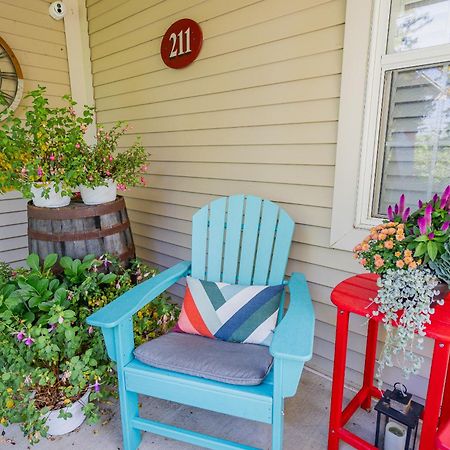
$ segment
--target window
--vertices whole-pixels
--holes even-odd
[[[344,44],[344,58],[334,200],[331,237],[334,247],[349,249],[350,242],[354,243],[373,225],[377,223],[385,216],[387,206],[396,201],[404,191],[410,206],[416,206],[418,198],[428,198],[444,189],[450,178],[450,0],[364,0],[357,6],[359,0],[349,0],[347,7],[346,32]],[[359,168],[350,172],[346,168],[350,157],[357,159]],[[366,48],[357,50],[351,39],[356,40],[356,33]],[[364,73],[357,76],[351,73],[359,63],[364,67]],[[358,113],[362,115],[361,130],[355,129],[355,117]],[[348,196],[353,189],[353,207],[348,199],[342,200],[342,194]],[[351,126],[358,140],[349,138]],[[344,211],[352,216],[344,221],[341,216]],[[363,29],[368,23],[370,32]]]

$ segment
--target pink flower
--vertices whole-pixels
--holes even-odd
[[[108,170],[106,170],[105,174],[108,176],[112,175],[110,174],[112,173]]]
[[[76,114],[75,111],[73,107],[69,107],[69,113],[73,116],[77,115]]]
[[[125,191],[126,190],[126,186],[124,184],[120,183],[118,183],[117,188],[118,189],[121,191]]]
[[[75,146],[75,148],[79,149],[81,147],[79,143],[76,143]]]
[[[429,203],[426,208],[425,210],[425,214],[426,226],[429,227],[431,226],[432,220],[432,215],[433,207],[431,203]]]
[[[21,169],[21,173],[24,175],[27,173],[27,169],[24,167]]]
[[[146,172],[148,170],[148,166],[147,165],[143,165],[143,167],[142,165],[140,169],[141,171],[142,172]]]
[[[145,186],[146,186],[146,182],[144,177],[142,175],[140,178],[140,182]]]
[[[34,343],[34,339],[29,336],[24,340],[25,345],[29,346],[29,347]]]
[[[441,231],[446,231],[448,230],[450,225],[450,221],[447,221],[443,223],[441,227]]]
[[[110,162],[111,161],[113,161],[113,157],[111,154],[109,157]]]
[[[25,333],[22,331],[21,331],[17,333],[16,337],[18,341],[22,341],[25,337]]]
[[[57,326],[57,324],[55,323],[50,323],[48,324],[49,328],[48,326],[48,331],[51,332],[55,330]]]
[[[379,268],[383,266],[384,264],[384,260],[381,258],[377,258],[379,259],[376,259],[374,263],[375,267]]]
[[[43,174],[43,171],[41,167],[38,167],[37,171],[37,175],[40,176],[44,175]]]
[[[51,154],[49,159],[52,161],[56,160],[55,159],[55,158],[54,154]]]
[[[89,326],[88,331],[87,329],[87,333],[90,335],[93,334],[94,330],[93,326]]]

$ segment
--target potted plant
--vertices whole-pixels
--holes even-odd
[[[109,396],[116,379],[113,365],[107,356],[101,333],[92,327],[87,326],[85,320],[92,312],[111,301],[137,283],[155,275],[156,271],[135,260],[129,269],[124,269],[115,258],[106,255],[98,260],[89,255],[82,261],[65,257],[59,258],[54,254],[48,255],[41,267],[37,255],[31,254],[27,260],[29,268],[14,270],[5,264],[0,264],[0,424],[20,423],[23,431],[32,444],[49,434],[60,434],[71,431],[82,423],[86,417],[91,423],[99,418],[98,401]],[[175,323],[179,309],[164,296],[160,296],[157,301],[140,311],[135,323],[135,333],[141,341],[163,333],[167,327]]]
[[[388,219],[381,224],[371,229],[370,235],[354,248],[355,256],[367,270],[380,275],[377,282],[379,288],[377,296],[374,300],[377,306],[374,315],[382,314],[386,335],[384,346],[379,361],[377,375],[380,387],[382,382],[381,377],[384,368],[398,362],[406,377],[420,369],[424,359],[414,351],[422,348],[426,329],[436,308],[443,305],[450,277],[450,185],[440,195],[436,195],[430,200],[426,202],[419,201],[417,210],[413,212],[405,206],[405,195],[401,196],[398,204],[388,207],[387,215]]]
[[[61,107],[50,107],[48,100],[45,96],[45,88],[40,87],[30,92],[26,97],[31,99],[31,105],[26,112],[24,120],[14,117],[13,113],[9,114],[0,129],[0,165],[2,169],[2,175],[0,179],[0,193],[13,189],[17,189],[27,198],[32,198],[35,205],[45,207],[59,207],[67,205],[70,201],[73,189],[77,186],[78,166],[77,158],[81,150],[85,145],[83,138],[88,126],[93,121],[92,114],[92,108],[85,107],[83,114],[79,117],[75,112],[74,107],[76,103],[67,96],[62,97],[67,106]]]
[[[129,130],[129,126],[123,126],[119,121],[107,132],[101,125],[98,129],[95,146],[82,148],[82,162],[80,166],[80,191],[83,202],[89,205],[94,205],[114,201],[116,197],[117,189],[124,191],[128,187],[141,183],[145,185],[145,178],[140,174],[147,171],[146,160],[148,155],[139,140],[126,150],[117,152],[118,140]]]

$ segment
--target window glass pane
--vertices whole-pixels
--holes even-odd
[[[443,44],[450,43],[450,0],[392,0],[388,39],[388,45],[387,52],[392,53],[428,47]]]
[[[385,215],[387,206],[397,201],[401,193],[405,193],[410,206],[416,206],[417,200],[430,198],[434,193],[442,191],[450,181],[450,78],[449,63],[429,67],[397,70],[388,72],[385,87],[382,128],[376,178],[373,214],[376,216]]]

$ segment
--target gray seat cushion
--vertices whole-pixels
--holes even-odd
[[[261,383],[271,368],[273,359],[267,346],[228,342],[209,338],[201,336],[175,332],[171,332],[141,345],[134,350],[135,357],[143,363],[159,368],[236,385],[257,385]]]

